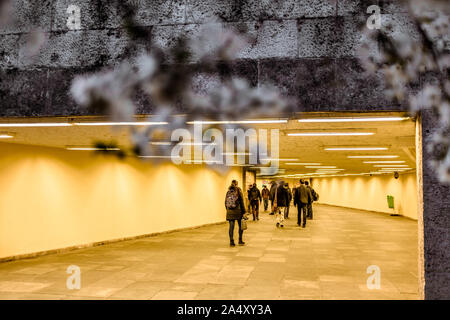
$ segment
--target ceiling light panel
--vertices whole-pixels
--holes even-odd
[[[331,122],[375,122],[396,121],[402,121],[410,119],[407,117],[348,117],[342,118],[317,118],[303,119],[299,119],[298,122],[304,123]]]
[[[388,148],[386,147],[327,147],[323,150],[330,151],[381,151],[388,150]]]
[[[291,136],[314,136],[312,137],[319,136],[368,136],[376,134],[373,132],[306,132],[304,133],[289,133],[286,135]]]

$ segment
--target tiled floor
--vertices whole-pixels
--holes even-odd
[[[232,248],[228,246],[227,225],[223,224],[80,250],[37,258],[0,264],[0,299],[334,299],[418,299],[417,260],[417,222],[405,218],[322,205],[315,205],[315,219],[308,222],[306,229],[301,229],[296,226],[295,208],[291,208],[291,216],[284,229],[276,229],[273,216],[263,213],[259,222],[250,221],[248,230],[244,234],[246,246]],[[81,269],[81,290],[69,290],[66,286],[68,265],[78,265]],[[366,271],[369,265],[378,265],[381,271],[381,289],[368,290],[366,282],[369,275]]]

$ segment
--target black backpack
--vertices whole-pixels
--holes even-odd
[[[239,204],[239,200],[238,202],[239,197],[238,192],[240,191],[234,190],[229,190],[226,195],[226,199],[225,202],[226,208],[232,210],[237,208]]]
[[[314,189],[311,189],[312,193],[312,197],[314,201],[317,201],[319,199],[319,195],[316,193]]]

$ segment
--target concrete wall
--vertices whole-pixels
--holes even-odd
[[[236,179],[242,183],[242,170],[233,168],[226,176],[200,166],[176,166],[171,164],[156,166],[136,160],[119,160],[113,157],[83,152],[74,152],[50,148],[32,147],[1,143],[0,148],[0,258],[87,244],[95,242],[134,236],[225,221],[224,197],[231,180]]]
[[[162,46],[170,45],[176,36],[183,34],[195,35],[201,25],[215,16],[224,21],[227,27],[245,31],[254,39],[239,55],[231,71],[235,74],[246,78],[254,85],[266,82],[275,83],[285,95],[293,99],[299,110],[318,111],[328,108],[336,110],[359,110],[366,107],[396,110],[401,106],[387,101],[383,94],[384,86],[379,77],[368,77],[362,73],[355,54],[362,36],[358,26],[370,16],[365,12],[370,4],[377,4],[381,6],[385,21],[395,21],[407,25],[408,19],[402,8],[392,4],[397,1],[359,0],[291,0],[281,1],[227,0],[210,1],[204,0],[138,0],[137,21],[150,32],[150,38],[133,50],[128,47],[129,39],[121,23],[121,14],[116,3],[123,0],[46,0],[40,1],[16,0],[15,23],[0,29],[0,89],[3,105],[0,109],[0,116],[83,115],[88,111],[77,106],[68,94],[71,81],[75,75],[97,70],[104,66],[116,64],[143,48],[150,48],[153,43]],[[37,26],[44,30],[48,40],[46,46],[31,60],[23,54],[28,32]],[[69,5],[78,5],[81,11],[81,30],[71,30],[67,26]],[[140,114],[152,112],[151,102],[137,95],[136,102]],[[196,85],[208,87],[208,81]]]
[[[255,38],[235,62],[231,72],[246,78],[254,85],[270,82],[275,83],[285,95],[292,98],[300,111],[370,111],[405,110],[407,106],[387,100],[383,93],[384,86],[380,76],[366,76],[355,55],[361,34],[357,26],[367,18],[366,8],[373,3],[381,7],[382,23],[393,21],[396,33],[414,33],[406,12],[395,0],[290,0],[268,1],[244,0],[181,0],[175,1],[139,0],[138,21],[152,33],[149,41],[140,45],[148,48],[152,41],[161,44],[168,43],[183,30],[193,35],[199,26],[213,16],[218,16],[231,27],[248,30]],[[116,63],[134,52],[125,49],[128,39],[120,23],[120,14],[114,5],[118,0],[46,0],[40,1],[16,0],[16,21],[14,25],[0,29],[0,116],[86,115],[87,111],[75,105],[67,93],[72,78],[77,74],[97,70],[103,66]],[[425,297],[429,299],[450,298],[450,215],[446,214],[450,205],[450,187],[439,184],[432,169],[427,164],[428,154],[426,146],[436,127],[437,120],[430,110],[423,113],[423,204]],[[23,57],[21,49],[25,43],[26,33],[34,26],[40,26],[48,35],[48,46],[31,62]],[[81,7],[81,30],[71,31],[65,26],[68,16],[66,10],[70,3]],[[149,113],[153,109],[147,100],[137,97],[138,113]],[[417,87],[423,86],[426,81],[433,81],[434,75],[420,79]]]
[[[395,213],[417,220],[418,216],[417,192],[416,177],[415,173],[401,174],[398,180],[391,175],[386,175],[369,177],[363,176],[317,178],[313,179],[313,187],[320,195],[318,203],[341,206],[346,207],[388,213]],[[395,210],[389,209],[387,203],[387,195],[394,195],[395,203]]]

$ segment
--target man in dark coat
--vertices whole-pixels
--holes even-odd
[[[289,196],[287,190],[284,186],[286,184],[282,180],[274,193],[275,194],[273,204],[275,208],[274,212],[276,215],[276,219],[277,223],[276,224],[277,227],[284,227],[284,209],[288,204],[289,206]]]
[[[315,192],[313,188],[310,186],[308,181],[305,181],[305,184],[306,186],[309,190],[312,196],[311,197],[310,201],[307,206],[307,218],[312,220],[313,218],[313,211],[312,204],[314,201],[314,196]]]
[[[262,188],[261,194],[263,199],[264,205],[264,211],[266,212],[268,208],[268,202],[270,198],[270,192],[266,185],[263,185],[263,190]]]
[[[277,187],[277,183],[275,181],[271,181],[270,195],[271,207],[271,211],[270,215],[274,215],[274,203],[273,205],[275,195],[275,191]]]
[[[250,208],[253,216],[253,221],[258,220],[259,220],[259,206],[262,201],[262,198],[260,190],[257,187],[255,182],[251,187],[248,192],[248,199],[250,204]]]
[[[288,219],[289,217],[289,210],[291,201],[293,196],[292,193],[291,189],[289,187],[288,183],[285,183],[285,186],[284,186],[288,193],[288,203],[286,207],[285,206],[284,215],[285,219]]]
[[[243,195],[241,189],[237,185],[237,181],[233,180],[231,185],[228,190],[227,194],[225,198],[226,216],[227,221],[228,219],[229,225],[229,230],[230,246],[235,247],[234,236],[234,232],[235,222],[238,221],[239,231],[238,229],[239,235],[239,245],[244,245],[243,239],[242,220],[245,214],[245,207],[243,199]],[[227,199],[229,203],[231,197],[233,197],[235,203],[233,208],[227,208]]]
[[[312,199],[311,191],[305,186],[304,181],[303,179],[300,179],[300,185],[299,187],[295,189],[294,198],[294,206],[297,206],[298,214],[298,226],[303,226],[304,229],[306,227],[307,207],[308,203],[313,200]],[[302,216],[302,212],[303,214],[303,219]]]

